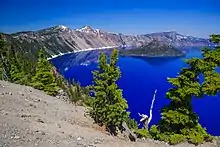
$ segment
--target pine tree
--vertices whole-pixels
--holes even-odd
[[[9,56],[9,49],[6,43],[3,38],[3,36],[4,35],[0,34],[0,54],[1,66],[0,64],[1,70],[1,76],[3,79],[4,80],[10,80],[11,76],[10,78],[10,68],[9,59],[10,61]]]
[[[0,62],[0,79],[3,80],[3,60],[2,60],[2,55],[0,54],[0,61],[2,61]],[[1,45],[0,45],[0,51],[2,47],[1,47]],[[0,43],[1,44],[1,43]]]
[[[199,63],[202,65],[197,69],[200,70],[202,74],[203,74],[205,78],[203,83],[202,86],[203,93],[209,95],[216,95],[220,90],[220,76],[219,72],[215,69],[220,67],[220,46],[216,46],[214,50],[208,48],[204,48],[203,50],[203,54],[204,58],[203,62]],[[215,43],[220,43],[220,35],[211,35],[211,39],[209,39]]]
[[[9,53],[9,57],[10,61],[9,59],[10,73],[10,79],[11,77],[10,81],[16,83],[20,83],[20,81],[25,75],[26,74],[22,71],[21,70],[20,66],[17,60],[17,56],[15,55],[17,55],[14,46],[13,48],[13,44],[10,48]]]
[[[18,59],[20,60],[18,60],[21,70],[25,72],[26,73],[28,77],[33,77],[35,75],[36,71],[37,63],[37,59],[36,61],[31,59],[28,57],[30,55],[23,53],[25,52],[20,52],[20,54],[18,54]],[[37,56],[36,58],[38,58]]]
[[[3,74],[2,76],[3,70],[3,66],[2,53],[4,45],[2,40],[1,33],[0,36],[0,62],[1,60],[0,65],[0,72],[1,80],[3,80]]]
[[[43,49],[42,48],[39,52],[37,65],[36,72],[35,76],[32,79],[32,83],[31,85],[35,88],[41,90],[43,90],[48,94],[53,96],[57,94],[58,88],[57,84],[55,80],[55,76],[53,74],[52,70],[52,66],[47,59],[46,60],[45,54]]]
[[[8,80],[8,81],[17,83],[22,84],[28,85],[29,81],[29,79],[31,79],[32,78],[28,76],[32,68],[28,68],[30,67],[22,63],[24,62],[31,63],[31,62],[27,60],[27,58],[23,55],[21,50],[17,49],[16,51],[14,44],[11,43],[13,42],[8,42],[4,41],[3,37],[4,36],[0,34],[0,53],[1,59],[0,68],[1,79],[4,77],[4,80]],[[4,75],[3,77],[2,75],[2,71],[4,68]],[[27,68],[27,70],[24,70],[24,68]],[[18,62],[21,61],[23,62]]]
[[[169,83],[173,84],[173,88],[169,89],[166,95],[171,101],[169,105],[162,109],[162,120],[160,121],[158,126],[153,126],[150,132],[153,137],[160,140],[166,141],[172,144],[175,144],[186,140],[192,143],[197,144],[201,143],[205,141],[210,141],[212,138],[200,124],[199,125],[198,117],[194,111],[193,113],[192,102],[192,97],[202,97],[206,94],[211,95],[216,95],[220,90],[220,74],[215,69],[220,66],[220,48],[216,47],[215,49],[210,49],[206,48],[202,49],[203,54],[203,58],[193,58],[186,61],[189,66],[188,68],[184,68],[180,71],[179,75],[175,78],[168,78]],[[216,36],[212,36],[211,40],[216,43],[218,43],[220,38],[215,39]],[[200,75],[204,75],[204,81],[200,84],[201,79],[198,77],[202,77]]]
[[[4,79],[3,78],[2,72],[3,74],[3,70],[2,61],[0,64],[0,80]]]
[[[127,101],[123,98],[122,94],[122,90],[119,89],[116,83],[117,81],[121,76],[120,69],[116,65],[118,58],[118,51],[114,50],[111,55],[110,62],[108,65],[107,61],[107,57],[102,52],[101,55],[100,53],[98,70],[94,71],[93,74],[93,84],[91,87],[91,91],[94,95],[94,97],[92,97],[92,105],[91,103],[92,108],[90,112],[90,113],[92,117],[95,121],[97,123],[100,125],[105,125],[108,130],[112,133],[116,135],[117,133],[116,129],[121,127],[122,122],[127,120],[129,113],[125,110],[128,108]]]

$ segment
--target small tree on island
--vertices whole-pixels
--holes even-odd
[[[186,141],[190,142],[194,144],[199,144],[205,141],[211,141],[212,138],[206,131],[198,122],[198,117],[193,110],[192,105],[192,97],[201,97],[205,95],[216,95],[220,90],[220,74],[215,69],[220,66],[220,47],[215,47],[215,49],[210,49],[206,48],[202,49],[203,58],[193,58],[186,61],[186,63],[190,66],[186,68],[182,68],[179,74],[176,78],[168,78],[169,83],[173,84],[173,88],[169,89],[166,95],[171,101],[169,105],[162,109],[162,118],[158,125],[159,126],[152,126],[150,132],[153,138],[156,139],[168,142],[171,144],[175,144]],[[220,43],[220,35],[212,35],[211,40],[215,43]],[[204,76],[204,80],[200,79],[201,75]],[[202,84],[199,83],[202,82]]]
[[[91,101],[91,108],[90,113],[91,117],[95,120],[95,122],[102,126],[103,125],[105,125],[107,130],[111,133],[115,135],[117,134],[117,128],[120,128],[123,122],[127,120],[130,114],[126,111],[128,107],[127,102],[123,97],[122,94],[122,90],[119,89],[117,84],[116,83],[121,76],[121,73],[119,68],[116,64],[118,59],[118,52],[117,50],[113,50],[113,51],[110,58],[110,63],[107,63],[107,58],[105,54],[104,53],[100,53],[98,70],[94,71],[93,72],[93,85],[89,88],[91,88],[91,93],[94,94]]]
[[[48,61],[46,57],[43,49],[40,49],[38,56],[38,60],[37,64],[36,73],[34,77],[32,79],[32,84],[31,84],[34,88],[45,91],[48,94],[54,96],[57,94],[58,88],[55,78],[54,74],[53,76],[52,66],[49,61]]]

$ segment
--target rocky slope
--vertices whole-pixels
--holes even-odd
[[[47,48],[47,51],[50,56],[76,51],[92,48],[96,48],[100,49],[104,47],[106,48],[125,47],[130,48],[128,47],[134,48],[139,47],[148,43],[155,39],[159,41],[168,45],[172,45],[176,47],[195,47],[206,46],[211,45],[207,39],[198,38],[190,36],[185,36],[180,34],[176,32],[166,32],[149,34],[137,35],[134,36],[130,35],[124,35],[120,33],[111,33],[97,29],[94,29],[89,26],[86,26],[82,28],[73,30],[67,27],[62,25],[58,25],[53,27],[41,30],[36,31],[18,32],[19,33],[6,34],[4,35],[6,39],[14,44],[18,48],[26,49],[29,52],[35,53],[39,48]]]
[[[93,123],[92,119],[85,115],[85,108],[80,106],[76,106],[63,100],[58,97],[51,97],[42,92],[29,87],[14,84],[0,81],[0,146],[9,147],[71,147],[141,147],[169,147],[169,145],[161,142],[150,140],[139,140],[136,142],[130,142],[122,137],[117,137],[109,136],[104,130]],[[201,147],[217,147],[217,142],[213,143],[208,143],[198,146]],[[193,147],[193,145],[185,144],[181,144],[176,147]]]

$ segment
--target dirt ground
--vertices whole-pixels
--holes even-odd
[[[170,146],[164,143],[152,140],[139,140],[136,142],[131,142],[125,139],[120,139],[117,137],[110,136],[107,132],[101,130],[98,126],[94,124],[92,119],[85,115],[85,108],[80,106],[75,106],[72,104],[56,97],[52,97],[47,95],[43,92],[33,89],[33,88],[0,81],[0,147],[48,147],[165,147]],[[202,147],[216,147],[218,146],[216,142],[199,145]],[[177,147],[189,147],[194,145],[185,144],[181,144]]]

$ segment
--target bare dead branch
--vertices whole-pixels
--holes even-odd
[[[154,93],[154,94],[151,105],[150,110],[150,116],[148,120],[148,125],[151,121],[153,116],[152,111],[154,105],[155,97],[156,99],[157,88]]]
[[[148,125],[149,125],[151,121],[153,116],[152,112],[155,100],[157,91],[157,88],[154,93],[153,98],[151,103],[150,112],[150,117],[148,118],[149,117],[145,114],[141,114],[139,113],[137,114],[141,117],[140,122],[143,123],[144,127],[144,128],[148,130]]]

